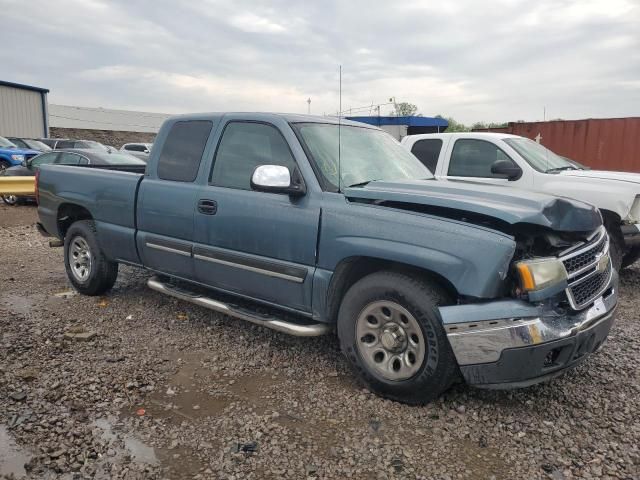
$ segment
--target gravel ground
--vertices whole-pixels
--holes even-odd
[[[0,476],[37,479],[120,478],[278,479],[323,478],[389,479],[640,478],[640,413],[639,267],[623,273],[618,319],[604,348],[581,366],[548,384],[510,392],[490,392],[457,385],[437,402],[425,407],[411,407],[378,398],[355,383],[333,336],[317,339],[294,338],[212,313],[153,292],[144,285],[149,274],[123,266],[115,289],[103,298],[75,296],[65,278],[62,249],[51,249],[33,226],[36,217],[34,207],[0,207],[0,256],[2,272],[0,294]],[[64,333],[90,337],[84,341],[66,338]]]

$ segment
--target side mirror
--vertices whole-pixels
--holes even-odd
[[[251,187],[253,190],[273,193],[282,193],[294,196],[300,196],[306,194],[306,188],[300,174],[297,169],[293,172],[293,176],[287,167],[276,165],[261,165],[255,169],[251,179]]]
[[[148,154],[150,153],[150,150],[146,148],[143,150],[143,153]]]
[[[503,177],[511,181],[518,180],[522,175],[522,170],[516,165],[512,161],[506,160],[496,160],[491,166],[491,173],[494,175],[498,175]]]

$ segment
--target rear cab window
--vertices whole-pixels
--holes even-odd
[[[196,179],[203,153],[213,125],[210,120],[190,120],[186,121],[179,121],[173,124],[168,134],[161,151],[157,169],[158,178],[165,180],[181,182],[192,182]]]

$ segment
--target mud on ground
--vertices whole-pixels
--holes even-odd
[[[547,384],[510,392],[483,391],[457,385],[437,402],[425,407],[411,407],[381,399],[358,386],[341,356],[334,336],[317,339],[294,338],[194,307],[149,290],[144,284],[149,274],[123,266],[114,290],[102,298],[76,296],[67,282],[60,249],[51,249],[34,228],[35,207],[0,208],[0,472],[0,476],[38,479],[115,478],[138,479],[231,479],[332,478],[385,479],[640,478],[640,386],[639,267],[623,273],[618,319],[604,348],[577,369]],[[96,333],[87,341],[67,340],[63,334],[70,331]]]

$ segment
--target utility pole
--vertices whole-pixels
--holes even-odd
[[[311,102],[311,98],[308,98],[306,102],[307,102],[308,106],[308,114],[310,114],[310,108]]]

